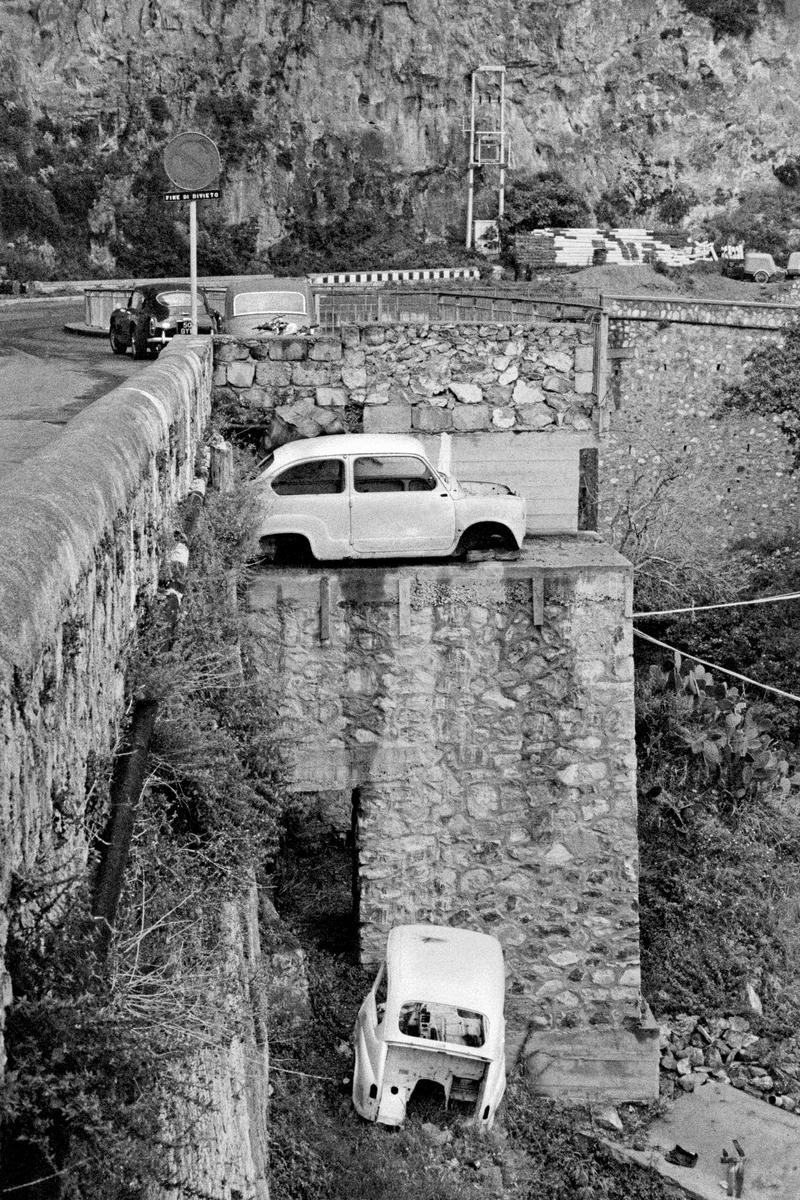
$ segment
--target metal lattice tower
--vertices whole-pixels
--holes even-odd
[[[506,131],[506,98],[505,65],[481,65],[472,71],[469,121],[463,128],[469,135],[469,149],[466,247],[471,247],[474,242],[473,206],[474,198],[474,173],[476,167],[497,169],[498,175],[498,219],[504,215],[505,171],[510,165],[510,140]]]

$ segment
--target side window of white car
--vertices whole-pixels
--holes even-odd
[[[354,465],[354,488],[357,493],[407,492],[432,491],[437,487],[438,482],[429,465],[419,458],[408,456],[372,456],[357,458]]]
[[[341,493],[344,489],[344,461],[337,459],[316,459],[307,462],[294,465],[277,476],[271,483],[272,490],[277,494],[283,496],[316,495],[328,495]]]

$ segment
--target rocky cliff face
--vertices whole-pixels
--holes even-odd
[[[224,164],[223,198],[213,218],[228,226],[256,220],[258,246],[264,249],[294,227],[327,221],[361,203],[433,233],[463,226],[466,139],[462,129],[472,70],[481,63],[506,63],[514,161],[519,168],[558,169],[595,204],[605,192],[627,196],[641,220],[659,196],[678,188],[696,195],[701,213],[745,187],[774,182],[771,168],[793,152],[794,118],[800,99],[800,27],[789,3],[786,16],[765,14],[752,38],[715,37],[710,22],[687,12],[677,0],[533,0],[529,3],[425,0],[100,0],[19,0],[5,4],[0,46],[5,106],[19,132],[15,145],[0,145],[1,157],[46,188],[71,162],[85,184],[85,204],[95,260],[113,260],[123,215],[169,137],[184,127],[199,127],[218,140]],[[7,236],[16,233],[7,214],[1,219]]]

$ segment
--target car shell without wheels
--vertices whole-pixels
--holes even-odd
[[[122,355],[131,347],[135,358],[143,358],[150,354],[156,354],[177,334],[191,334],[191,291],[184,281],[135,286],[130,292],[126,306],[114,309],[110,315],[109,336],[112,352]],[[198,288],[198,333],[205,334],[216,332],[218,324],[217,314],[211,308],[204,290]]]
[[[461,483],[429,462],[423,444],[413,436],[394,434],[338,434],[298,440],[275,450],[265,470],[252,482],[257,514],[256,531],[261,557],[267,561],[280,560],[284,550],[309,552],[317,561],[357,558],[441,557],[473,551],[519,552],[525,535],[525,499],[501,483]]]
[[[504,965],[501,944],[490,935],[459,928],[433,925],[400,925],[389,932],[385,960],[357,1016],[354,1033],[355,1059],[352,1092],[354,1106],[363,1118],[396,1127],[404,1121],[408,1100],[422,1080],[441,1085],[446,1105],[453,1098],[471,1105],[477,1125],[490,1130],[506,1087],[504,997]]]

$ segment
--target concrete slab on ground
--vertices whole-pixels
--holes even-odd
[[[603,1140],[614,1155],[654,1170],[680,1187],[686,1195],[702,1200],[718,1200],[725,1195],[726,1168],[720,1161],[723,1150],[734,1155],[732,1139],[736,1138],[746,1154],[743,1200],[797,1200],[800,1195],[800,1117],[787,1113],[727,1084],[710,1082],[675,1100],[667,1114],[653,1123],[648,1132],[649,1150],[637,1152]],[[677,1144],[699,1156],[695,1168],[680,1167],[665,1162],[663,1155]]]

